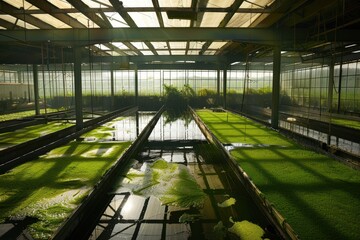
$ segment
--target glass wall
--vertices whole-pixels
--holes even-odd
[[[356,62],[345,63],[340,66],[339,64],[334,66],[334,77],[331,81],[329,75],[330,69],[328,65],[320,65],[308,67],[299,67],[289,70],[283,71],[281,77],[281,87],[283,96],[287,96],[292,100],[290,101],[281,102],[283,106],[297,106],[312,109],[316,109],[320,111],[331,111],[335,113],[360,113],[360,61],[354,61]],[[328,98],[329,90],[329,86],[332,87],[331,93],[332,97],[331,101],[332,105],[328,106],[330,102]]]

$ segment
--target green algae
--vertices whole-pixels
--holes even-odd
[[[35,115],[35,110],[27,110],[29,111],[24,111],[15,113],[5,114],[0,115],[0,122],[2,121],[6,121],[10,120],[19,119],[27,117],[34,117]],[[57,109],[47,108],[46,111],[48,113],[56,112],[59,111],[59,109]],[[45,109],[40,109],[40,114],[45,114]],[[61,111],[61,108],[60,110]]]
[[[230,198],[224,201],[224,202],[216,204],[219,205],[217,206],[223,208],[233,206],[231,205],[235,205],[236,201],[236,199],[234,198]]]
[[[102,126],[96,128],[86,133],[81,136],[82,138],[89,139],[93,138],[98,140],[103,139],[108,139],[113,137],[113,132],[116,130],[112,127],[106,126],[102,125]]]
[[[141,172],[137,170],[130,170],[126,179],[123,180],[122,186],[131,190],[136,194],[147,197],[152,196],[156,197],[164,204],[181,207],[197,207],[202,206],[206,195],[205,194],[189,172],[186,166],[179,164],[169,163],[162,159],[160,159],[152,163],[147,165],[145,172]]]
[[[48,239],[51,235],[85,197],[94,185],[100,180],[103,175],[114,163],[119,158],[123,152],[130,144],[130,142],[113,143],[87,142],[79,142],[73,141],[66,145],[53,150],[36,160],[23,164],[0,176],[0,222],[4,222],[6,218],[30,216],[37,218],[39,221],[29,226],[30,232],[35,239]],[[95,149],[99,150],[97,155],[93,157],[89,157],[87,153],[91,152]],[[111,149],[111,151],[104,151],[98,149]]]
[[[333,118],[331,119],[331,123],[336,124],[343,126],[345,126],[356,129],[360,130],[360,121],[356,120],[345,119]]]
[[[269,129],[262,131],[263,134],[255,134],[251,136],[243,136],[249,132],[240,124],[246,125],[246,129],[250,126],[255,127],[259,124],[252,124],[240,116],[228,112],[228,121],[225,113],[217,113],[201,110],[197,112],[209,128],[223,143],[236,142],[245,142],[244,139],[256,145],[251,148],[243,147],[236,148],[230,152],[235,159],[265,196],[281,213],[299,236],[303,239],[360,239],[360,234],[357,225],[359,221],[360,203],[360,194],[358,190],[360,185],[360,175],[358,171],[350,168],[324,155],[308,150],[289,140],[282,137],[276,132]],[[272,134],[274,138],[274,142],[269,141]],[[264,125],[258,128],[265,129]]]
[[[239,222],[234,222],[233,226],[230,228],[228,228],[228,231],[234,234],[240,238],[242,240],[262,240],[262,237],[264,234],[265,233],[263,229],[259,226],[246,220]]]
[[[74,125],[66,122],[49,122],[49,123],[30,126],[14,131],[10,132],[0,133],[0,146],[9,145],[14,145],[22,143],[54,132],[64,129],[68,127],[73,126]]]

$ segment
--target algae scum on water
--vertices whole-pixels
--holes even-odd
[[[203,204],[206,196],[205,194],[188,171],[186,166],[179,164],[169,163],[162,159],[160,159],[151,164],[145,163],[140,170],[131,169],[127,175],[127,179],[124,180],[122,186],[131,190],[135,194],[140,195],[145,197],[154,196],[160,200],[162,204],[183,207],[201,207]]]
[[[143,163],[139,169],[131,168],[121,183],[121,187],[122,191],[129,191],[133,193],[147,198],[151,196],[158,198],[163,205],[173,206],[183,208],[199,209],[203,208],[207,196],[198,184],[185,165],[174,163],[170,163],[162,159],[159,159],[151,163]],[[225,225],[221,220],[213,227],[211,239],[223,239],[229,234],[234,237],[240,237],[240,239],[261,239],[265,232],[260,226],[245,220],[240,222],[233,221],[231,216]],[[196,222],[202,219],[202,215],[197,213],[188,213],[186,212],[179,217],[179,223],[187,224]],[[230,196],[227,200],[218,203],[217,207],[221,209],[228,208],[236,204],[236,199]]]

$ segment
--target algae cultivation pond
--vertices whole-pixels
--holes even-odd
[[[124,170],[110,193],[112,199],[100,218],[89,239],[230,239],[279,239],[272,227],[256,207],[239,182],[234,181],[220,154],[212,145],[208,144],[205,138],[192,118],[188,116],[176,119],[172,118],[165,112],[160,118],[150,136],[148,141]]]
[[[242,116],[228,112],[214,112],[207,110],[198,110],[197,113],[202,120],[224,145],[231,147],[231,153],[241,167],[251,178],[256,185],[265,196],[286,219],[301,239],[360,239],[360,233],[358,229],[360,218],[360,172],[326,155],[315,152],[300,145],[293,141],[286,138],[277,132]]]
[[[15,239],[20,235],[36,239],[49,239],[57,229],[74,210],[87,196],[94,186],[123,153],[137,136],[138,132],[142,130],[153,117],[154,113],[141,112],[135,116],[121,117],[113,120],[83,135],[78,139],[58,148],[52,150],[43,156],[21,165],[0,176],[0,239]]]

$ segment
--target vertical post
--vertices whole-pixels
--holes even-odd
[[[139,131],[140,133],[139,128],[139,113],[140,112],[136,111],[136,135],[138,138],[139,135]]]
[[[220,80],[221,76],[220,73],[220,69],[217,69],[217,101],[221,100],[220,99]]]
[[[341,56],[340,66],[339,73],[338,90],[338,98],[337,109],[337,113],[340,113],[341,107],[341,95],[342,81],[342,77],[343,67],[342,54]]]
[[[327,145],[330,146],[331,142],[331,117],[333,101],[333,97],[334,79],[335,65],[334,61],[334,57],[331,57],[329,68],[328,93],[328,109],[329,115],[328,126],[327,141]]]
[[[34,93],[35,111],[35,115],[40,115],[39,97],[39,92],[38,75],[38,66],[35,64],[33,64],[33,81]]]
[[[81,48],[79,47],[75,47],[74,50],[74,75],[75,95],[75,104],[76,124],[76,129],[79,130],[83,129],[83,123],[82,102],[82,89],[81,68]]]
[[[333,91],[334,85],[334,66],[335,68],[334,60],[332,57],[330,63],[329,68],[328,91],[328,112],[332,112]]]
[[[223,72],[223,97],[224,103],[223,105],[225,110],[227,107],[227,69],[224,69]]]
[[[275,46],[273,50],[273,74],[272,95],[272,107],[271,120],[271,124],[272,128],[277,129],[278,129],[279,123],[279,115],[280,85],[281,65],[281,51],[279,46]]]
[[[114,91],[114,76],[113,63],[111,63],[110,77],[111,89],[111,109],[114,110],[115,106]]]
[[[138,70],[139,69],[135,68],[135,105],[138,105]]]

